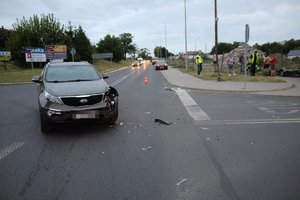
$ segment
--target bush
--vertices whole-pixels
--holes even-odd
[[[269,67],[268,69],[265,69],[262,71],[262,75],[265,76],[270,76],[271,72],[271,70]]]

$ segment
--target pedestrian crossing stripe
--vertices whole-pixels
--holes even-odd
[[[257,125],[262,124],[285,124],[300,123],[300,118],[294,118],[290,119],[255,119],[237,120],[216,120],[198,121],[194,121],[194,124],[197,125],[204,125],[202,124],[209,125],[249,125],[253,124]]]

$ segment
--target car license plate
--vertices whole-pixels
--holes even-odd
[[[74,113],[72,116],[73,119],[94,119],[98,118],[99,114],[98,115],[98,111],[81,111],[83,112]]]

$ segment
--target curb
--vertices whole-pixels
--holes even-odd
[[[251,90],[247,90],[246,88],[243,92],[242,88],[241,90],[225,89],[222,90],[218,89],[208,89],[196,87],[187,86],[179,85],[175,83],[168,79],[168,77],[162,72],[161,72],[167,81],[168,82],[173,86],[181,88],[194,90],[203,91],[212,92],[229,93],[253,93],[264,92],[267,94],[268,92],[272,92],[288,90],[294,88],[295,86],[293,83],[287,82],[287,86],[283,88],[271,89]]]
[[[17,83],[0,83],[0,86],[5,86],[16,85],[20,85],[31,84],[35,84],[32,82],[19,82]]]

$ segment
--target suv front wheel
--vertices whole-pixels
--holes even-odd
[[[41,131],[44,133],[49,133],[52,129],[51,124],[47,119],[45,115],[46,114],[41,111],[40,112],[40,119]]]

